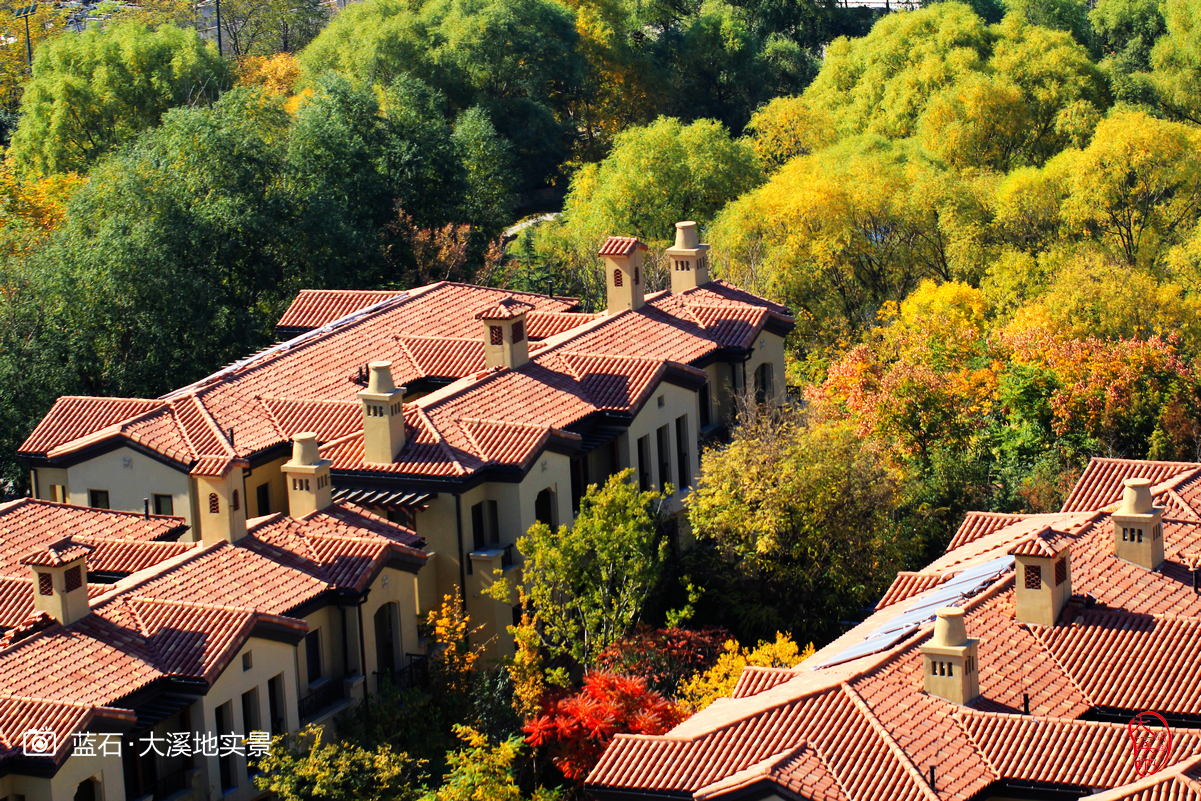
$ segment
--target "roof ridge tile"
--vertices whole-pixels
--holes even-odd
[[[840,686],[842,691],[860,712],[873,730],[885,743],[889,751],[913,780],[927,801],[939,801],[938,795],[929,785],[925,777],[913,764],[904,750],[873,713],[870,707],[850,684],[845,681]]]

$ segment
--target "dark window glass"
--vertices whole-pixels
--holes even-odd
[[[659,479],[659,489],[662,490],[667,484],[671,482],[670,463],[670,434],[668,426],[662,426],[657,430],[656,435],[659,463],[658,481]]]
[[[153,496],[154,510],[155,514],[162,515],[173,515],[173,497],[168,494],[156,494]]]
[[[257,515],[262,516],[270,513],[270,484],[264,483],[258,487],[256,491],[257,501]]]
[[[688,435],[687,416],[680,416],[676,421],[677,475],[680,488],[688,487],[690,481]]]
[[[308,682],[311,684],[322,677],[322,661],[320,647],[320,630],[315,630],[305,636],[306,656],[308,675]]]
[[[652,483],[651,470],[650,442],[649,435],[638,439],[637,444],[639,483],[640,491],[645,492],[649,491]]]
[[[486,546],[487,536],[485,517],[484,504],[481,502],[472,506],[471,510],[473,542],[473,550],[481,550]]]
[[[89,506],[102,509],[108,509],[110,508],[108,491],[102,490],[92,490],[88,490],[89,500]]]

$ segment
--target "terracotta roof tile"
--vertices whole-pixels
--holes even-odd
[[[352,313],[397,296],[402,293],[397,290],[316,290],[302,289],[276,324],[276,328],[314,329]]]
[[[796,672],[790,668],[780,668],[748,666],[741,673],[730,697],[735,698],[748,697],[773,688],[796,677]]]
[[[637,249],[646,250],[647,246],[639,241],[636,237],[610,236],[605,241],[598,252],[597,256],[615,256],[628,257]]]
[[[45,454],[58,445],[77,439],[160,406],[157,400],[64,396],[59,398],[49,412],[19,448],[22,453],[32,453]]]
[[[473,317],[478,320],[509,320],[534,310],[534,306],[510,296],[503,298],[479,311]]]
[[[1005,514],[982,512],[968,512],[964,520],[948,545],[948,551],[954,550],[977,539],[1021,520],[1024,515]]]
[[[1124,480],[1137,477],[1148,478],[1155,484],[1201,470],[1201,465],[1189,463],[1127,460],[1093,457],[1061,509],[1065,512],[1090,511],[1101,509],[1121,500]]]
[[[27,566],[61,566],[80,558],[85,557],[93,550],[91,546],[75,541],[68,537],[48,544],[20,558],[17,563]]]
[[[532,340],[544,339],[564,332],[598,319],[600,315],[578,312],[548,312],[532,311],[527,316],[526,320],[528,337]]]
[[[936,573],[932,574],[900,571],[892,584],[875,607],[878,610],[905,600],[924,592],[940,584],[944,579],[944,575]]]

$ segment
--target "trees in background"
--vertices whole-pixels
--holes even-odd
[[[229,73],[224,63],[191,32],[167,24],[153,31],[138,21],[116,23],[108,30],[92,29],[78,35],[58,37],[39,50],[34,79],[29,83],[22,100],[22,123],[13,138],[13,158],[22,168],[44,173],[88,170],[102,155],[157,125],[171,107],[210,105],[229,84]]]

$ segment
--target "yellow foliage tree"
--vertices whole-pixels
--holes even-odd
[[[479,648],[471,648],[468,644],[468,636],[478,630],[470,630],[470,621],[460,596],[456,591],[445,595],[441,606],[430,610],[427,616],[427,624],[440,648],[434,660],[435,673],[446,689],[452,692],[463,692],[468,689],[471,671],[480,654]]]
[[[774,171],[792,159],[818,150],[833,142],[836,137],[832,122],[828,114],[813,109],[799,96],[787,96],[774,99],[758,110],[751,118],[746,127],[753,148],[761,160],[766,171]]]
[[[300,69],[291,53],[279,53],[268,57],[260,56],[248,56],[239,63],[237,69],[237,81],[240,86],[261,86],[269,95],[286,98],[291,97],[300,75]]]
[[[739,643],[732,639],[723,644],[723,652],[712,667],[696,674],[685,683],[681,692],[681,703],[694,712],[702,710],[719,698],[729,697],[744,669],[749,666],[784,668],[793,667],[814,654],[815,650],[812,642],[802,650],[787,634],[778,632],[774,642],[761,641],[754,649],[740,648]]]
[[[26,43],[26,20],[15,18],[8,9],[0,15],[0,39],[9,44],[0,49],[0,98],[5,107],[15,111],[19,104],[25,85],[31,77],[28,55],[30,48],[35,56],[43,43],[56,37],[63,32],[67,13],[66,9],[58,4],[42,2],[37,5],[37,9],[28,19],[29,47]]]

